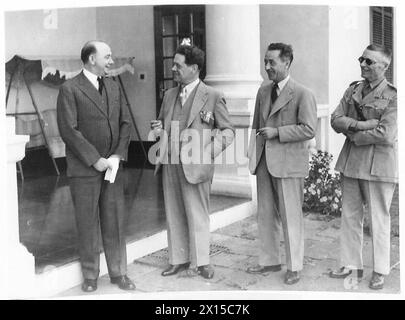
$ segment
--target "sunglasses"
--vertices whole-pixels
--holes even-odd
[[[364,62],[363,61],[365,61],[365,63],[369,66],[373,64],[377,63],[377,61],[374,61],[368,58],[365,58],[361,56],[361,57],[358,58],[358,62],[359,60],[360,64]]]

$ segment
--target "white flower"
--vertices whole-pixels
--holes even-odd
[[[306,194],[307,192],[306,188],[305,190],[304,188],[303,193]]]
[[[318,188],[317,193],[319,197],[320,194],[320,190]]]
[[[339,199],[336,197],[335,196],[334,201],[337,203],[339,203]]]
[[[310,190],[311,194],[314,195],[316,194],[315,190],[311,189],[313,190]]]
[[[335,189],[335,192],[337,196],[341,196],[342,194],[340,190],[339,189]]]
[[[322,203],[327,201],[327,197],[325,196],[324,196],[320,199],[320,203],[321,201]]]
[[[320,182],[321,184],[321,179],[318,178],[316,182],[319,184]]]
[[[338,205],[335,203],[333,203],[332,206],[332,208],[336,210],[337,208],[338,210]]]
[[[182,43],[181,41],[181,45],[184,45],[191,46],[191,39],[189,38],[183,38]]]

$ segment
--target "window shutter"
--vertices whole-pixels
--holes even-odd
[[[393,7],[371,7],[371,42],[374,44],[384,45],[393,52]],[[386,77],[388,81],[393,82],[393,77],[394,55],[390,65],[386,73]]]

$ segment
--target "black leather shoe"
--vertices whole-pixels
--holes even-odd
[[[81,287],[82,291],[87,292],[92,292],[96,290],[97,290],[97,280],[91,279],[85,279]]]
[[[381,274],[374,271],[373,272],[371,281],[370,279],[369,288],[375,290],[383,289],[384,285],[384,275]]]
[[[185,263],[183,264],[169,265],[169,267],[162,272],[161,275],[164,276],[169,276],[174,275],[181,271],[186,269],[189,267],[189,263]]]
[[[200,266],[197,268],[198,272],[198,274],[207,279],[212,279],[214,275],[214,270],[212,266],[210,265],[206,265],[204,266]]]
[[[250,266],[247,270],[248,273],[255,274],[260,274],[268,272],[276,272],[281,270],[281,264],[277,264],[279,265],[264,266],[258,265],[251,267]]]
[[[331,271],[328,275],[332,278],[343,279],[347,277],[353,273],[353,271],[357,272],[357,278],[362,278],[363,276],[363,269],[349,269],[345,267],[342,267],[337,270]]]
[[[298,271],[293,271],[287,270],[284,281],[285,284],[290,285],[297,283],[300,279]]]
[[[110,280],[112,284],[117,284],[120,289],[125,290],[135,290],[135,285],[132,281],[132,280],[127,277],[127,275],[123,275],[125,276],[111,277],[111,280]]]

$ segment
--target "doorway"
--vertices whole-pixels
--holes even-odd
[[[193,5],[181,6],[166,5],[164,6],[154,6],[154,13],[155,41],[155,59],[156,81],[156,115],[158,116],[165,91],[177,85],[173,80],[172,71],[171,72],[174,54],[176,49],[184,38],[190,38],[191,42],[205,52],[205,5]],[[205,66],[200,74],[201,80],[205,78],[206,71]]]

